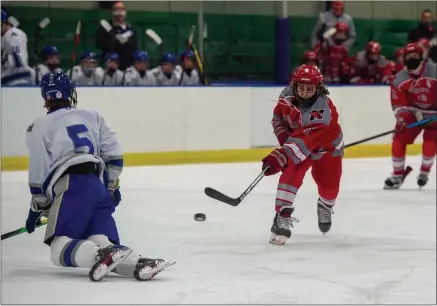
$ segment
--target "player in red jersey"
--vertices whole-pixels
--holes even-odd
[[[355,55],[354,62],[350,71],[351,79],[351,84],[382,84],[385,76],[387,72],[390,74],[389,70],[385,69],[387,68],[388,61],[381,53],[381,46],[378,42],[374,41],[370,41],[367,45],[366,50],[360,51]]]
[[[434,162],[435,156],[437,149],[437,122],[412,128],[406,128],[406,126],[420,120],[429,118],[437,115],[437,68],[434,62],[426,60],[423,49],[419,44],[411,43],[404,48],[404,63],[406,68],[397,73],[395,79],[391,84],[391,102],[396,120],[396,131],[393,138],[392,145],[393,175],[385,180],[385,189],[396,189],[400,188],[405,178],[405,163],[406,149],[407,145],[412,144],[418,135],[423,131],[422,162],[417,182],[421,188],[428,182],[428,176]]]
[[[338,121],[338,113],[331,99],[327,96],[328,92],[322,83],[323,78],[317,66],[303,65],[293,73],[293,85],[285,88],[282,92],[274,111],[272,122],[275,134],[281,147],[273,151],[263,159],[263,168],[267,176],[282,172],[277,190],[275,205],[276,214],[271,229],[270,244],[284,244],[291,235],[290,227],[296,218],[291,217],[294,210],[294,200],[297,192],[301,185],[306,172],[312,167],[312,176],[318,187],[319,197],[317,204],[318,223],[320,231],[324,233],[330,231],[332,209],[338,194],[342,171],[343,143],[342,131]]]
[[[348,42],[349,36],[349,28],[347,24],[343,22],[337,22],[335,28],[336,32],[331,36],[326,38],[322,44],[316,44],[313,51],[316,52],[321,63],[320,65],[323,75],[324,81],[331,84],[346,83],[350,78],[349,74],[350,68],[347,64],[349,57],[349,46]]]

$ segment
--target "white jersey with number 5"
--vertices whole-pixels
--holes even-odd
[[[62,108],[38,118],[27,128],[27,144],[30,156],[29,167],[29,186],[33,196],[44,196],[51,200],[53,199],[52,190],[55,183],[67,168],[73,165],[88,162],[100,163],[100,177],[103,183],[103,170],[107,167],[109,182],[115,182],[122,171],[122,151],[115,134],[108,126],[98,112],[80,109]]]

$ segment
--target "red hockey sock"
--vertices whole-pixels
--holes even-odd
[[[422,172],[429,173],[433,165],[437,149],[437,143],[435,140],[431,140],[425,139],[422,146],[422,162],[420,170]]]
[[[406,145],[404,142],[397,140],[393,140],[392,147],[392,157],[393,171],[393,175],[401,175],[404,173],[405,169],[405,161],[406,149]]]

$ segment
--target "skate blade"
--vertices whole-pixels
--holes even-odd
[[[388,186],[384,186],[383,189],[386,190],[399,190],[401,186],[390,186],[392,187]]]
[[[103,263],[97,264],[97,266],[92,268],[89,274],[89,278],[93,281],[97,282],[101,280],[105,277],[114,269],[126,259],[133,251],[134,250],[128,249],[126,250],[120,250],[118,255],[117,256],[118,259],[116,260],[109,266]]]
[[[289,238],[285,236],[278,235],[272,234],[269,240],[269,243],[275,245],[284,245]]]
[[[173,265],[177,263],[176,261],[167,261],[163,263],[162,263],[158,266],[152,269],[147,271],[148,272],[143,272],[143,270],[140,270],[138,274],[139,279],[137,280],[143,281],[147,281],[153,279],[157,274],[161,272],[168,267]]]

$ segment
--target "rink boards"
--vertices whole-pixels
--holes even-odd
[[[125,153],[125,166],[197,163],[234,162],[258,161],[268,153],[277,145],[270,123],[275,102],[283,87],[134,87],[130,88],[120,87],[80,87],[78,91],[78,107],[88,109],[98,110],[117,133]],[[338,110],[346,144],[393,129],[394,121],[390,103],[389,90],[388,86],[330,87],[331,96]],[[2,136],[1,144],[2,156],[2,170],[26,170],[28,161],[25,140],[25,131],[36,117],[45,113],[39,88],[16,88],[2,88],[2,112],[1,116]],[[347,149],[345,153],[345,157],[365,157],[390,156],[391,135]],[[409,147],[408,154],[418,154],[420,150],[420,137],[416,144]]]

